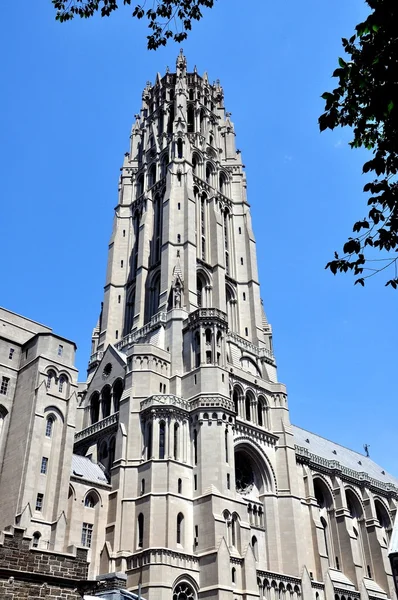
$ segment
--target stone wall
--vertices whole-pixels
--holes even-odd
[[[2,532],[0,540],[0,599],[5,600],[34,600],[44,598],[51,600],[79,600],[81,596],[78,591],[79,582],[87,578],[87,550],[80,548],[73,554],[65,554],[31,548],[31,538],[25,535],[22,528],[14,527],[11,531]]]

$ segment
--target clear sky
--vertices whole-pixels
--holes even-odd
[[[287,384],[292,422],[363,453],[363,443],[369,443],[371,457],[398,476],[397,453],[394,441],[397,429],[397,292],[384,287],[384,280],[375,278],[364,288],[354,287],[351,276],[334,277],[323,267],[350,233],[353,221],[364,216],[365,202],[361,190],[365,180],[361,173],[363,154],[348,149],[349,131],[319,134],[316,120],[324,107],[320,95],[334,84],[330,77],[341,51],[341,36],[349,36],[366,11],[361,0],[247,0],[219,0],[194,29],[184,46],[189,68],[208,72],[210,81],[219,78],[224,88],[226,107],[231,111],[248,176],[248,192],[256,235],[262,293],[267,316],[272,324],[280,380]],[[173,44],[156,52],[146,50],[145,24],[129,17],[128,7],[108,19],[77,20],[66,24],[55,23],[51,0],[14,0],[3,5],[0,27],[1,77],[0,112],[1,283],[0,305],[51,326],[56,332],[78,343],[77,364],[83,381],[90,349],[91,332],[99,314],[120,167],[129,142],[130,127],[140,107],[142,88],[168,65],[173,71],[179,47]]]

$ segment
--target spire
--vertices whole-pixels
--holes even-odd
[[[184,76],[186,73],[187,62],[185,57],[183,53],[183,49],[181,48],[179,54],[177,58],[176,65],[177,76]]]

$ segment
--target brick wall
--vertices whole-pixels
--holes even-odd
[[[51,600],[80,600],[81,596],[77,590],[80,581],[86,579],[88,567],[87,558],[87,549],[77,549],[75,554],[63,554],[31,548],[31,538],[24,535],[24,530],[15,526],[11,531],[7,531],[2,534],[0,540],[0,600],[34,600],[44,598]]]

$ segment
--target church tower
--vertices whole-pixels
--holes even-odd
[[[144,598],[186,600],[196,597],[217,598],[258,598],[257,570],[271,570],[301,577],[305,551],[300,552],[300,534],[294,529],[300,507],[293,438],[290,428],[285,385],[278,383],[271,331],[260,297],[256,250],[241,154],[236,148],[234,126],[224,107],[223,91],[219,81],[209,84],[207,73],[187,72],[186,58],[180,52],[174,73],[158,74],[154,85],[148,82],[143,92],[141,112],[136,115],[120,177],[101,316],[93,334],[88,390],[80,410],[81,433],[75,451],[97,457],[107,467],[112,483],[103,549],[100,560],[101,573],[126,571],[129,590],[141,587]]]

